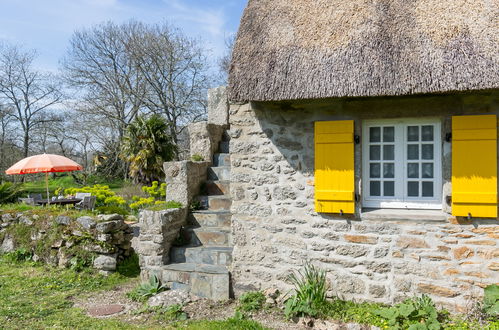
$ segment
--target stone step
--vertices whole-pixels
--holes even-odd
[[[230,181],[230,166],[219,166],[215,167],[209,167],[207,171],[208,176],[208,180],[209,180]]]
[[[200,227],[198,228],[185,228],[184,231],[186,238],[190,243],[189,246],[194,247],[203,245],[204,246],[229,246],[232,242],[231,231],[230,227]]]
[[[215,265],[220,265],[229,266],[232,261],[232,252],[233,248],[224,246],[203,246],[201,247],[172,247],[170,251],[170,261],[173,263],[191,263]]]
[[[188,224],[193,227],[226,227],[230,228],[231,224],[231,215],[230,211],[219,211],[201,210],[199,211],[192,211],[188,216]]]
[[[229,150],[229,146],[230,142],[228,141],[221,141],[219,144],[219,152],[222,153],[227,153],[231,152]]]
[[[206,191],[207,195],[230,195],[230,181],[209,180],[205,182]]]
[[[229,166],[231,165],[230,160],[230,154],[228,153],[215,153],[213,157],[213,165],[216,166]]]
[[[231,197],[224,195],[215,196],[217,195],[213,196],[198,196],[197,198],[200,203],[202,208],[207,209],[214,211],[221,210],[230,210],[230,209],[232,202]]]
[[[225,266],[220,266],[200,264],[190,263],[176,263],[167,265],[161,267],[161,280],[168,285],[174,290],[183,290],[188,291],[197,296],[214,300],[227,300],[230,298],[229,283],[229,272]]]

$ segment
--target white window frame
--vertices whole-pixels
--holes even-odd
[[[367,120],[363,122],[362,127],[362,167],[362,206],[368,208],[388,208],[411,209],[442,209],[442,160],[441,121],[437,118],[402,118],[398,119],[376,120]],[[407,144],[406,138],[407,130],[407,126],[418,125],[424,125],[429,124],[434,125],[435,129],[434,134],[434,197],[407,197],[407,165],[408,161],[406,160]],[[395,128],[395,197],[392,198],[372,196],[368,196],[370,179],[369,168],[369,128],[373,126],[403,126],[403,130]],[[420,182],[421,179],[414,179]]]

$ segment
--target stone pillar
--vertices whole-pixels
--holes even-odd
[[[172,243],[179,233],[180,229],[185,223],[188,208],[184,207],[179,209],[170,209],[159,211],[153,211],[145,210],[141,212],[139,219],[140,233],[137,244],[137,252],[139,256],[141,270],[149,270],[158,268],[169,262],[169,251]]]
[[[204,162],[212,163],[212,158],[213,154],[217,151],[225,128],[222,126],[205,122],[196,122],[188,125],[190,152],[190,156],[198,155],[202,157]]]
[[[229,104],[226,85],[215,88],[208,90],[208,123],[223,126],[228,128],[229,122]]]
[[[191,203],[193,199],[199,192],[201,184],[207,180],[207,169],[210,163],[206,162],[180,161],[176,161],[174,162],[165,162],[163,166],[166,177],[165,181],[167,185],[166,190],[166,201],[176,201],[181,203],[184,207],[188,207]]]

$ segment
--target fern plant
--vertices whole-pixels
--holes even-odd
[[[0,184],[0,204],[15,202],[22,192],[22,189],[20,185],[9,182],[5,182],[5,183]]]

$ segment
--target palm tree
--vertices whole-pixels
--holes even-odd
[[[124,136],[121,151],[121,158],[130,163],[130,168],[129,173],[135,182],[149,184],[153,181],[163,179],[163,163],[173,159],[176,153],[176,146],[173,144],[171,136],[168,134],[169,130],[169,124],[160,115],[153,115],[148,117],[144,116],[138,116],[128,127]]]

